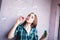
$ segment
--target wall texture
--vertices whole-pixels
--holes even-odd
[[[56,15],[56,10],[57,12],[56,8],[57,10],[56,1],[54,0],[52,0],[51,7],[50,19],[49,30],[49,36],[48,40],[54,40],[54,37],[55,27]]]
[[[15,23],[17,18],[22,15],[23,16],[26,18],[27,15],[31,12],[33,12],[37,15],[38,19],[38,25],[37,26],[39,38],[41,37],[45,29],[46,30],[47,30],[48,33],[49,24],[50,12],[51,4],[51,0],[2,0],[1,10],[0,17],[0,40],[7,40],[7,35],[8,33]]]
[[[58,32],[59,22],[59,16],[60,12],[58,11],[60,11],[59,7],[60,9],[59,3],[60,5],[60,0],[52,0],[51,3],[51,11],[50,16],[50,20],[49,24],[50,22],[49,27],[49,33],[48,40],[57,40],[58,36]]]

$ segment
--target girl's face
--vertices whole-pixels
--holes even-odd
[[[26,22],[32,24],[35,18],[35,15],[33,14],[29,14],[26,19]]]

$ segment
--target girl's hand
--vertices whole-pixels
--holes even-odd
[[[22,16],[20,16],[17,20],[17,22],[18,24],[23,22],[24,21],[24,17]]]

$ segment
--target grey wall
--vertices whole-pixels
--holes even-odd
[[[1,6],[2,0],[0,0],[0,8],[1,10]]]
[[[43,34],[44,30],[48,30],[46,31],[48,32],[49,25],[50,13],[51,4],[51,0],[2,0],[1,10],[0,17],[0,40],[7,40],[7,35],[8,33],[15,23],[17,18],[22,15],[23,16],[26,18],[27,15],[31,12],[33,12],[37,15],[38,19],[38,25],[37,26],[39,38],[41,38],[42,34]],[[49,34],[50,33],[48,33],[48,34]]]

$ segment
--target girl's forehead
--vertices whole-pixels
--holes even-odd
[[[34,16],[34,14],[30,14],[30,16]]]

